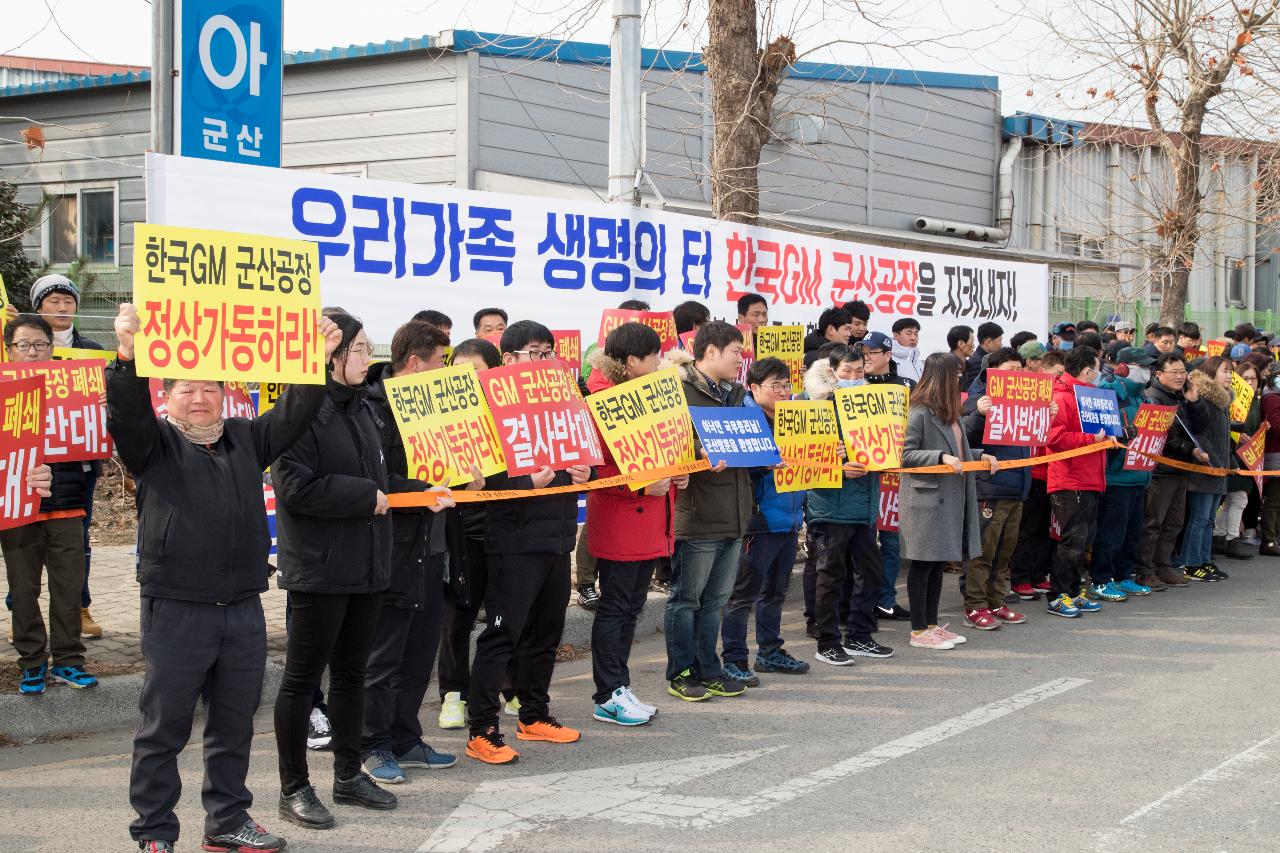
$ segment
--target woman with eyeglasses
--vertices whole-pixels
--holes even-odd
[[[331,360],[326,399],[318,417],[299,441],[271,468],[277,499],[280,587],[288,590],[291,617],[284,674],[274,711],[281,783],[280,812],[285,819],[307,828],[324,829],[334,826],[334,817],[318,798],[310,782],[307,764],[307,735],[313,695],[327,666],[330,673],[328,704],[334,760],[333,801],[373,809],[393,809],[398,798],[377,786],[361,767],[360,742],[363,724],[365,670],[381,609],[382,592],[389,586],[392,538],[388,501],[389,481],[381,451],[380,432],[364,386],[371,359],[371,345],[359,320],[343,313],[330,317],[343,334]]]

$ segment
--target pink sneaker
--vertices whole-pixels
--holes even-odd
[[[996,619],[991,610],[984,608],[966,611],[964,617],[964,624],[968,627],[972,627],[979,630],[997,630],[1000,626],[1000,622]]]
[[[1026,616],[1018,612],[1012,610],[1008,607],[1003,605],[1000,607],[991,611],[991,615],[1002,622],[1013,624],[1021,624],[1026,622]]]
[[[967,640],[964,636],[948,631],[949,623],[939,626],[935,626],[933,630],[935,634],[943,639],[957,645],[966,644]]]
[[[941,650],[953,649],[955,645],[952,641],[944,639],[938,634],[936,628],[926,630],[918,634],[913,631],[910,635],[909,644],[914,647]]]

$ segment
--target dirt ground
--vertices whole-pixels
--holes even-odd
[[[96,545],[132,545],[136,538],[136,512],[133,481],[117,456],[103,462],[102,472],[97,482],[94,499],[94,513],[90,528],[91,544]]]

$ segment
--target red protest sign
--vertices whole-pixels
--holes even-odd
[[[754,327],[749,324],[737,324],[737,327],[744,337],[744,344],[742,352],[742,359],[737,380],[740,385],[746,386],[749,372],[755,360],[754,345]]]
[[[1167,440],[1168,431],[1173,424],[1177,407],[1143,403],[1134,418],[1133,425],[1137,431],[1135,436],[1129,443],[1122,470],[1143,471],[1153,471],[1157,463],[1152,457],[1160,455],[1163,451]]]
[[[247,386],[240,382],[229,381],[224,383],[223,418],[239,417],[244,418],[255,418],[258,414],[258,409]],[[165,417],[167,413],[167,400],[163,388],[163,380],[153,377],[149,382],[153,408],[158,417]]]
[[[988,370],[986,394],[991,400],[992,407],[985,420],[983,445],[1039,447],[1047,443],[1052,397],[1052,379],[1046,374],[1036,374],[1017,371]]]
[[[0,497],[0,530],[13,528],[31,522],[39,512],[40,496],[26,487],[26,475],[32,467],[41,464],[44,444],[44,409],[45,382],[41,376],[33,376],[0,383],[0,484],[4,485]]]
[[[514,364],[484,371],[479,374],[480,383],[496,424],[509,475],[516,476],[534,473],[546,466],[559,471],[575,465],[599,465],[603,463],[601,445],[589,411],[572,376],[562,361],[545,361]]]
[[[555,341],[555,352],[557,357],[566,363],[570,372],[576,381],[581,375],[583,358],[582,351],[582,339],[581,332],[576,330],[553,330],[552,334]]]
[[[106,415],[102,396],[105,389],[103,360],[92,359],[37,362],[11,362],[0,366],[0,380],[12,380],[38,376],[44,380],[44,461],[52,463],[91,460],[109,458],[113,451],[113,442],[106,428]]]
[[[1265,441],[1267,429],[1265,424],[1254,434],[1244,439],[1236,450],[1236,454],[1250,471],[1261,471],[1263,466]],[[1263,488],[1263,478],[1259,476],[1254,476],[1260,493]]]
[[[661,340],[661,353],[665,353],[676,346],[678,342],[674,317],[671,312],[659,312],[624,309],[605,309],[602,313],[597,345],[603,347],[608,334],[624,323],[634,321],[650,326],[658,333]]]
[[[881,476],[877,525],[877,529],[884,532],[898,532],[900,527],[899,516],[899,502],[900,482],[899,473],[886,473]]]
[[[1205,345],[1207,356],[1211,358],[1224,355],[1227,349],[1228,343],[1226,340],[1209,340]]]

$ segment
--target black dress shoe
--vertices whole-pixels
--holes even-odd
[[[376,810],[388,810],[396,808],[398,800],[395,795],[377,786],[369,775],[361,772],[352,779],[346,781],[335,779],[332,790],[334,802]]]
[[[892,608],[885,608],[877,605],[875,609],[877,618],[884,619],[889,619],[899,621],[909,621],[911,617],[909,611],[899,605],[895,604]]]
[[[316,829],[325,829],[333,827],[335,822],[333,815],[319,800],[312,785],[308,785],[290,795],[281,794],[279,802],[279,812],[284,819],[300,826]]]

